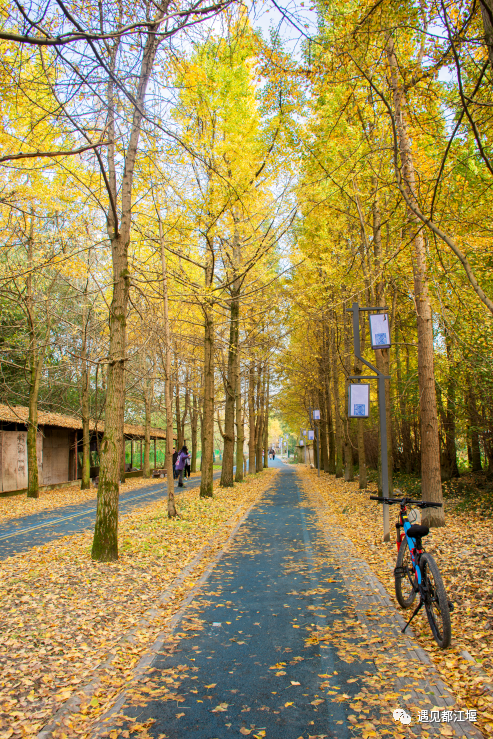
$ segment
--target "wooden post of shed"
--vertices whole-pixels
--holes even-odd
[[[131,463],[131,469],[133,468],[133,464],[134,448],[134,441],[132,436],[131,441],[131,460],[130,465]]]
[[[76,480],[78,479],[78,435],[76,430],[75,433],[75,440],[74,467],[74,475],[73,479]]]
[[[158,466],[157,461],[156,442],[156,436],[154,439],[154,469],[156,470]]]
[[[142,447],[142,439],[140,439],[140,462],[139,469],[141,469],[143,468],[143,464]]]

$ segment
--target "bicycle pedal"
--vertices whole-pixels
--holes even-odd
[[[454,603],[450,601],[448,603],[449,611],[452,612],[454,611]]]

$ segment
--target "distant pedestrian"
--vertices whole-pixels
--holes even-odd
[[[172,458],[173,462],[173,478],[177,480],[178,474],[176,468],[176,464],[178,457],[178,453],[174,447],[173,449],[173,454]]]
[[[189,454],[185,465],[184,474],[185,478],[190,478],[191,470],[191,455]]]
[[[181,450],[178,456],[176,464],[176,469],[178,473],[178,487],[183,487],[183,476],[184,472],[187,462],[190,458],[186,445],[184,445]]]

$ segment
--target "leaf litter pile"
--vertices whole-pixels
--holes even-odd
[[[94,563],[90,557],[92,532],[66,537],[0,562],[2,614],[2,629],[0,635],[0,739],[35,736],[66,700],[77,695],[80,699],[79,711],[66,719],[55,736],[90,736],[86,729],[105,709],[124,686],[141,656],[169,622],[207,566],[221,549],[241,516],[263,493],[271,483],[276,470],[267,470],[231,490],[215,489],[213,499],[199,500],[197,491],[188,490],[178,498],[179,518],[168,520],[166,500],[146,505],[121,518],[119,526],[120,558],[117,563]],[[166,602],[158,605],[161,594],[207,544],[204,556]],[[80,689],[93,680],[97,668],[103,663],[96,688],[87,695]],[[132,637],[123,639],[130,631]]]
[[[434,555],[442,574],[449,597],[455,603],[452,618],[452,646],[446,650],[440,650],[432,637],[425,614],[420,612],[411,625],[412,632],[420,645],[428,654],[442,678],[456,698],[459,708],[477,710],[478,725],[485,736],[493,736],[493,571],[491,566],[493,535],[491,521],[470,511],[463,513],[456,510],[452,500],[445,503],[446,527],[432,530],[425,540],[426,549]],[[402,611],[395,599],[393,571],[396,557],[395,541],[382,543],[382,506],[369,499],[370,490],[360,491],[357,482],[349,483],[328,475],[319,479],[315,472],[299,465],[296,470],[303,482],[304,490],[312,505],[317,506],[321,522],[330,530],[339,532],[351,541],[357,555],[367,562],[385,588],[400,613],[408,619],[410,613]],[[384,665],[386,656],[395,646],[395,638],[388,639],[384,636],[376,640]],[[345,625],[361,634],[366,628],[357,622]],[[443,736],[452,736],[452,724],[441,724]],[[377,608],[374,613],[368,612],[367,618],[377,620],[379,616]],[[405,660],[401,659],[398,668],[405,673]],[[344,640],[351,634],[348,628],[341,647],[344,651]],[[394,512],[391,508],[391,525],[393,530]],[[382,701],[387,697],[382,683]],[[466,656],[471,654],[475,661],[471,662]],[[387,669],[392,670],[392,664],[387,664]],[[346,650],[350,655],[349,643]]]

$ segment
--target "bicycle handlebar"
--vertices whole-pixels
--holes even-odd
[[[414,505],[420,508],[435,507],[442,507],[442,503],[431,502],[423,501],[418,501],[410,499],[405,497],[401,499],[395,498],[386,498],[372,495],[369,499],[373,500],[390,505],[395,504],[400,504],[404,505],[409,504]]]

